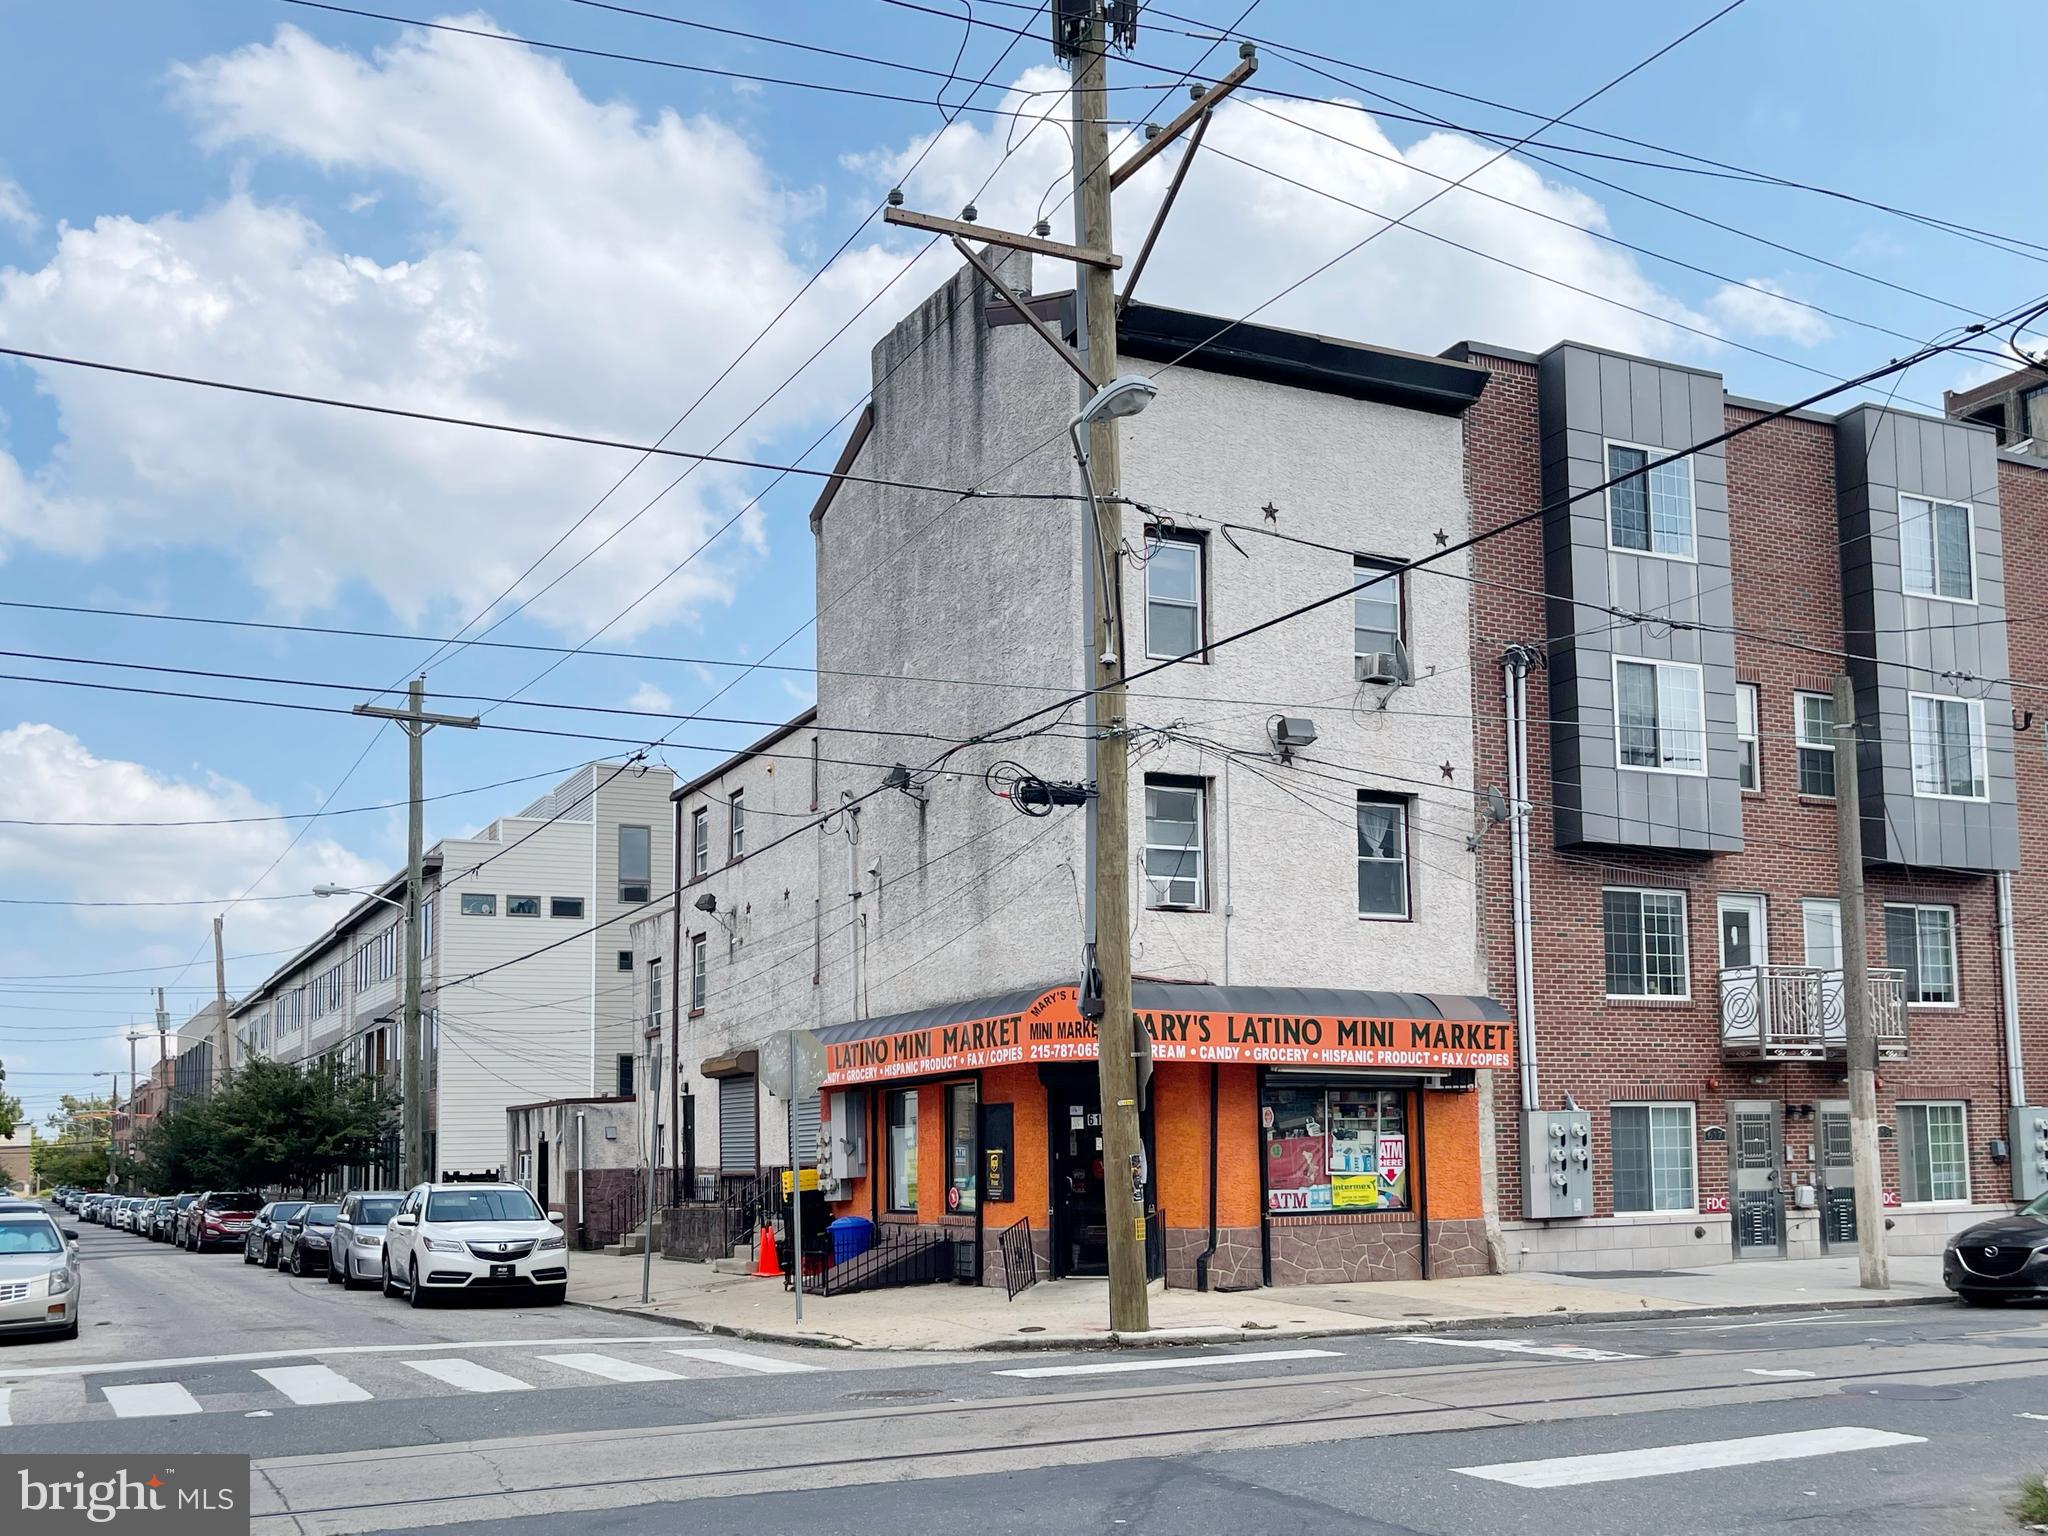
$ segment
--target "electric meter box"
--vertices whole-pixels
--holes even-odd
[[[2014,1199],[2024,1202],[2048,1192],[2048,1107],[2018,1106],[2010,1111],[2010,1167]]]
[[[1551,1220],[1590,1217],[1594,1212],[1590,1113],[1581,1110],[1539,1111],[1525,1112],[1523,1147],[1524,1198],[1523,1211],[1526,1220]]]

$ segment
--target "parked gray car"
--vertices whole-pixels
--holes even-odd
[[[72,1340],[78,1336],[82,1280],[74,1232],[61,1229],[47,1216],[40,1213],[9,1213],[0,1216],[0,1338],[21,1334],[53,1334]]]
[[[351,1290],[361,1283],[379,1283],[386,1226],[405,1197],[402,1191],[351,1191],[341,1199],[332,1237],[331,1260],[326,1278]]]

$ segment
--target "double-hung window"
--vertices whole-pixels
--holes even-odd
[[[1360,791],[1357,804],[1358,913],[1364,918],[1407,918],[1410,914],[1408,871],[1408,808],[1406,802]]]
[[[1966,1200],[1970,1199],[1965,1105],[1960,1102],[1933,1102],[1929,1103],[1898,1103],[1896,1111],[1902,1201],[1912,1203]]]
[[[707,874],[709,869],[709,832],[708,809],[699,807],[691,814],[692,859],[691,868],[694,876],[701,877]]]
[[[1404,574],[1398,563],[1360,556],[1354,562],[1356,592],[1354,596],[1354,662],[1356,675],[1360,680],[1368,676],[1368,659],[1389,654],[1404,659]]]
[[[618,870],[618,900],[623,904],[644,903],[650,899],[651,881],[651,828],[644,825],[620,825],[617,830]]]
[[[1618,764],[1633,769],[1703,774],[1706,770],[1703,676],[1700,666],[1689,663],[1617,658],[1614,663]]]
[[[659,959],[650,959],[646,972],[646,1028],[659,1032],[664,1019],[666,999],[663,994],[661,965]]]
[[[1693,1105],[1685,1104],[1616,1105],[1611,1108],[1612,1170],[1616,1213],[1689,1211],[1696,1209]]]
[[[1911,693],[1909,721],[1914,792],[1916,796],[1983,800],[1988,798],[1984,706],[1982,701]]]
[[[746,834],[744,789],[733,791],[729,797],[729,839],[728,859],[731,863],[744,857],[746,850]]]
[[[1144,857],[1146,906],[1156,909],[1201,909],[1205,903],[1204,830],[1206,793],[1203,781],[1147,775],[1145,786],[1145,840]]]
[[[1607,447],[1607,468],[1611,483],[1607,495],[1610,547],[1688,560],[1695,558],[1693,489],[1690,458],[1681,458],[1649,468],[1651,459],[1664,456],[1663,451],[1610,442]]]
[[[701,1012],[706,1004],[708,951],[707,935],[701,932],[690,936],[690,1007],[692,1012]]]
[[[1886,964],[1904,971],[1905,1001],[1910,1005],[1954,1005],[1958,1002],[1954,909],[1946,905],[1885,905]]]
[[[1657,998],[1682,1000],[1689,997],[1686,900],[1683,892],[1611,888],[1603,891],[1605,989],[1607,997],[1619,999]]]
[[[1903,588],[1909,594],[1963,602],[1975,601],[1972,507],[1907,495],[1900,495],[1899,527]]]
[[[1841,971],[1844,964],[1840,902],[1831,898],[1811,898],[1802,901],[1802,931],[1804,963],[1809,968],[1824,971]]]
[[[1795,695],[1795,729],[1798,755],[1797,790],[1800,795],[1833,799],[1836,792],[1836,768],[1834,734],[1834,701],[1832,695],[1802,692]]]
[[[1756,683],[1737,683],[1736,688],[1736,736],[1739,786],[1742,791],[1754,793],[1761,790],[1761,773],[1758,722],[1760,711],[1760,690]]]
[[[1154,659],[1188,658],[1197,662],[1206,658],[1192,654],[1202,647],[1204,634],[1203,589],[1204,546],[1200,535],[1154,529],[1148,532],[1145,564],[1146,626],[1146,654]]]

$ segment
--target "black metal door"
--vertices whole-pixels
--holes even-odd
[[[1780,1168],[1779,1107],[1772,1103],[1730,1104],[1729,1158],[1733,1198],[1734,1249],[1737,1258],[1778,1257],[1785,1251]]]
[[[1048,1129],[1052,1150],[1053,1265],[1057,1276],[1107,1276],[1107,1234],[1104,1226],[1105,1190],[1099,1087],[1092,1069],[1085,1072],[1061,1075],[1048,1082]]]
[[[1858,1243],[1849,1119],[1846,1107],[1821,1107],[1817,1122],[1816,1148],[1820,1185],[1822,1251],[1826,1252],[1853,1251]]]

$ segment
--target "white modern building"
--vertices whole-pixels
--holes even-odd
[[[640,977],[635,968],[629,923],[671,887],[668,768],[596,761],[583,766],[530,805],[469,837],[444,839],[428,849],[421,918],[422,1008],[428,1031],[427,1157],[435,1176],[505,1174],[507,1107],[572,1096],[633,1093],[632,1063],[639,1046]],[[328,1058],[399,1084],[402,1043],[404,949],[399,923],[406,882],[402,870],[374,890],[357,893],[342,919],[232,1006],[236,1056],[299,1061]],[[379,1176],[397,1177],[395,1143]]]

